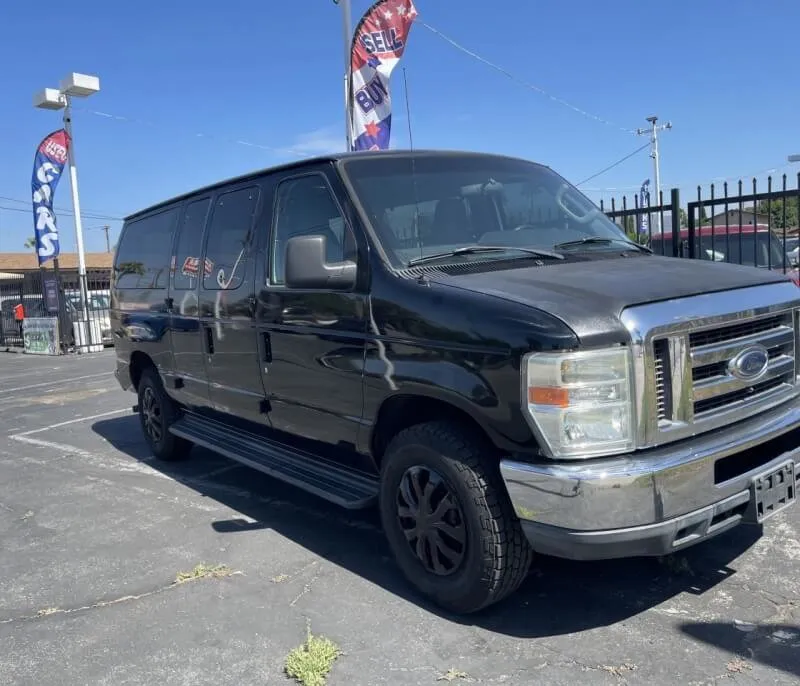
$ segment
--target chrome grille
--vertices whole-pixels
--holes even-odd
[[[655,373],[656,410],[658,422],[662,422],[668,419],[667,378],[666,379],[669,360],[668,356],[669,352],[667,341],[663,339],[654,342]]]
[[[729,407],[756,403],[765,396],[774,396],[776,392],[793,390],[795,376],[795,337],[793,312],[785,313],[703,331],[696,331],[689,335],[692,372],[692,390],[694,417],[697,422],[710,414],[726,411]],[[743,380],[733,375],[729,370],[729,365],[738,354],[755,345],[763,346],[767,349],[769,362],[766,371],[754,381]]]
[[[626,308],[620,317],[630,333],[635,365],[637,413],[637,446],[644,448],[686,438],[740,421],[800,396],[800,288],[787,282],[719,292]],[[748,381],[742,364],[755,361],[741,354],[749,348],[766,354],[766,369]]]

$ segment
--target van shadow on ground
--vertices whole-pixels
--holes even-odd
[[[412,589],[392,560],[375,511],[348,512],[249,468],[241,467],[208,476],[210,472],[234,464],[206,450],[195,447],[189,460],[173,464],[154,460],[142,437],[137,416],[128,416],[95,422],[92,429],[119,450],[254,521],[236,518],[211,523],[214,531],[242,535],[253,529],[271,529],[310,551],[431,612],[458,622],[521,638],[556,636],[600,627],[623,621],[682,593],[701,595],[736,572],[727,565],[757,541],[758,529],[744,525],[709,542],[661,561],[647,558],[581,563],[538,556],[527,582],[512,597],[480,613],[465,617],[450,616],[421,598]]]

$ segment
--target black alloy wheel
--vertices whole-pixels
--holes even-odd
[[[402,572],[416,589],[444,609],[461,614],[476,612],[510,595],[521,585],[530,566],[532,551],[509,499],[498,466],[500,457],[487,439],[471,427],[441,419],[411,426],[392,437],[382,458],[379,504],[382,525],[390,548]]]
[[[433,469],[423,466],[413,466],[406,470],[401,479],[396,498],[398,522],[413,553],[427,571],[440,576],[450,576],[461,567],[466,556],[467,530],[463,512],[457,497],[442,476]]]
[[[161,460],[172,461],[186,458],[193,447],[190,442],[171,433],[170,429],[180,418],[180,409],[166,392],[156,369],[151,367],[144,370],[138,384],[139,417],[142,430],[146,440],[154,455]]]
[[[163,425],[163,416],[160,401],[153,388],[149,386],[143,389],[141,410],[142,416],[142,423],[144,430],[148,437],[153,443],[157,444],[161,443],[164,428]]]

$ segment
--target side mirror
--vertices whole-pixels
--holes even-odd
[[[329,289],[346,290],[352,288],[356,282],[357,266],[355,262],[347,261],[329,264],[326,260],[326,239],[323,235],[295,236],[287,241],[285,272],[285,282],[288,288],[309,289]]]

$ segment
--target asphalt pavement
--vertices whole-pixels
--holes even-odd
[[[669,558],[577,563],[539,557],[520,593],[478,615],[460,619],[443,613],[414,595],[391,559],[374,512],[350,513],[199,448],[187,463],[161,464],[150,456],[131,408],[136,398],[120,390],[113,376],[113,350],[98,354],[55,358],[0,353],[0,684],[28,685],[61,684],[253,685],[291,683],[282,671],[286,654],[305,639],[308,630],[331,639],[344,651],[329,674],[329,685],[470,683],[485,684],[797,684],[800,679],[800,505],[769,520],[761,537],[755,527],[741,527],[699,547]],[[176,577],[203,564],[224,572],[175,584]]]

